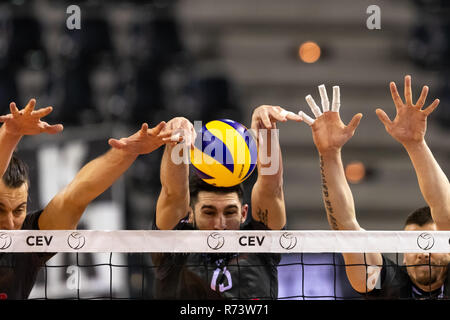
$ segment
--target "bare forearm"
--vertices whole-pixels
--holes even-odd
[[[445,209],[439,211],[447,214],[447,221],[450,216],[450,185],[448,179],[437,162],[425,141],[422,142],[413,144],[405,145],[407,151],[414,167],[422,194],[425,200],[432,210],[435,209]]]
[[[189,192],[189,164],[184,161],[182,163],[178,164],[175,163],[172,158],[173,153],[178,151],[179,148],[175,149],[176,147],[169,146],[167,145],[164,152],[161,164],[161,170],[160,174],[161,184],[164,191],[169,195],[183,195]],[[179,159],[182,159],[184,150],[183,151],[184,147],[178,154]]]
[[[67,187],[64,193],[80,206],[86,206],[93,200],[106,190],[130,167],[137,157],[137,155],[130,154],[116,149],[111,149],[104,155],[91,161],[83,167],[74,179]]]
[[[340,151],[336,151],[329,155],[320,155],[320,161],[323,199],[327,214],[328,221],[332,229],[337,230],[355,230],[359,231],[363,230],[359,225],[356,219],[354,206],[354,202],[350,187],[347,182],[341,159]],[[353,288],[357,291],[362,293],[372,291],[377,281],[381,269],[373,267],[382,265],[382,256],[378,253],[343,253],[344,260],[346,265],[346,272],[349,280]]]
[[[342,163],[340,152],[336,151],[331,154],[324,155],[320,155],[320,162],[323,200],[327,214],[327,218],[331,228],[334,230],[360,230],[355,215],[354,200],[349,186],[346,179]]]
[[[7,133],[3,126],[0,129],[0,177],[2,177],[7,169],[13,153],[22,137],[21,135],[12,135]]]
[[[258,158],[258,177],[252,191],[252,215],[254,219],[263,223],[270,229],[274,230],[278,230],[284,227],[286,223],[286,214],[283,189],[283,168],[281,151],[277,135],[260,139],[259,151],[260,155]],[[262,156],[261,152],[265,153]]]
[[[177,164],[173,162],[171,156],[175,148],[167,145],[163,157],[161,165],[161,180],[162,190],[157,202],[156,213],[156,224],[159,229],[166,230],[172,229],[187,213],[189,209],[189,165],[186,163]],[[183,156],[182,151],[177,156]]]
[[[258,173],[257,185],[262,184],[267,192],[271,194],[279,192],[282,188],[283,184],[283,166],[282,155],[278,137],[278,133],[276,129],[267,130],[266,135],[258,132],[259,136],[259,144],[258,148],[259,152],[257,167]]]

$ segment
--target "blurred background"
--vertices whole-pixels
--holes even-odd
[[[375,114],[375,108],[382,107],[393,120],[395,110],[388,86],[394,80],[402,93],[404,75],[412,75],[414,100],[418,98],[422,85],[431,87],[427,104],[439,97],[441,104],[429,119],[426,140],[445,173],[450,173],[450,59],[450,2],[445,0],[407,0],[387,1],[319,0],[315,1],[285,0],[226,0],[84,1],[17,0],[0,2],[0,114],[8,113],[10,100],[23,107],[31,97],[36,97],[39,107],[54,105],[54,112],[45,119],[51,123],[64,123],[65,131],[60,136],[29,137],[22,140],[18,151],[32,169],[31,209],[41,208],[71,179],[83,164],[108,150],[107,138],[129,136],[145,121],[152,126],[177,116],[206,121],[227,117],[249,126],[253,109],[261,104],[278,105],[295,112],[302,110],[312,115],[304,97],[310,93],[319,102],[318,85],[325,84],[330,98],[332,85],[341,87],[341,117],[347,124],[355,113],[361,112],[364,116],[356,133],[343,150],[344,165],[354,196],[360,225],[367,230],[400,230],[408,213],[424,205],[413,168],[404,149],[387,134]],[[322,202],[318,157],[308,125],[287,123],[279,125],[285,172],[284,186],[289,229],[329,229]],[[148,229],[153,221],[155,202],[160,190],[159,167],[162,149],[147,156],[141,156],[121,180],[89,207],[80,228],[93,229]],[[69,30],[66,24],[72,13],[67,11],[68,5],[78,5],[81,11],[81,29]],[[369,29],[366,22],[372,14],[366,11],[370,5],[380,6],[381,29]],[[249,195],[256,176],[255,172],[246,183]],[[131,283],[141,283],[142,279],[131,273]]]

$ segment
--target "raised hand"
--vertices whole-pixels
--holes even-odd
[[[63,128],[62,124],[50,125],[40,119],[51,113],[53,109],[51,106],[38,110],[34,110],[36,102],[36,99],[31,99],[23,110],[19,110],[14,102],[10,102],[10,108],[11,114],[0,116],[0,122],[4,123],[3,127],[8,134],[19,136],[30,135],[36,135],[42,133],[55,134],[61,132]]]
[[[414,105],[412,99],[411,76],[407,75],[405,78],[404,90],[405,102],[403,102],[399,94],[395,83],[391,81],[390,86],[391,93],[396,109],[396,116],[393,122],[391,121],[384,111],[379,108],[375,111],[380,120],[384,125],[386,130],[392,137],[405,146],[411,143],[423,142],[426,131],[427,123],[427,117],[435,110],[439,103],[439,99],[435,99],[429,106],[424,109],[422,109],[425,104],[426,98],[429,90],[428,86],[423,86],[420,97]]]
[[[193,147],[197,136],[194,127],[191,122],[187,119],[183,117],[177,117],[170,120],[166,125],[162,133],[165,134],[170,131],[172,134],[164,138],[165,142],[171,145],[175,145],[179,142],[185,142],[187,146]]]
[[[287,111],[279,106],[262,105],[255,109],[252,115],[252,122],[251,129],[276,129],[276,121],[285,122],[291,120],[295,121],[300,122],[302,121],[301,117],[293,112]]]
[[[305,98],[316,118],[315,120],[300,110],[299,114],[306,123],[311,126],[313,135],[314,142],[320,154],[325,155],[328,153],[333,153],[339,151],[343,146],[353,135],[360,122],[362,116],[361,112],[355,115],[347,126],[342,121],[339,114],[340,106],[340,89],[337,85],[333,87],[333,99],[331,111],[329,109],[329,102],[325,87],[324,85],[319,86],[319,90],[321,97],[323,114],[310,94]]]
[[[114,139],[109,139],[108,144],[115,149],[119,149],[128,153],[137,155],[142,154],[147,154],[152,152],[160,147],[165,144],[164,138],[170,137],[172,134],[172,130],[165,131],[163,134],[162,130],[166,127],[166,123],[163,121],[155,127],[149,130],[147,123],[142,124],[141,129],[137,132],[129,137],[125,138],[121,138],[120,140]]]

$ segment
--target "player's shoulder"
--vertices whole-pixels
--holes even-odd
[[[40,210],[39,210],[28,213],[27,214],[21,228],[23,230],[39,230],[38,220],[43,211],[42,209]]]
[[[178,223],[174,228],[174,230],[194,230],[196,229],[193,224],[189,222],[188,217],[181,219]]]
[[[260,221],[255,220],[251,217],[245,221],[240,227],[241,230],[271,230],[265,224]],[[280,230],[285,230],[285,227],[284,227]]]

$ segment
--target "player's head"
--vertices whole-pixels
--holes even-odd
[[[447,266],[450,261],[450,254],[433,253],[433,254],[423,252],[421,253],[404,253],[404,263],[407,267],[407,271],[412,281],[421,288],[426,291],[433,290],[443,285],[447,272]],[[432,217],[429,207],[424,207],[416,210],[409,215],[405,224],[404,230],[409,231],[436,231],[437,227]]]
[[[190,203],[191,211],[189,217],[189,221],[195,224],[196,227],[201,230],[238,230],[246,218],[248,210],[248,205],[243,203],[243,188],[241,184],[231,187],[215,187],[203,181],[194,174],[192,174],[190,180]]]
[[[26,215],[28,194],[28,171],[27,167],[20,159],[13,155],[9,165],[5,173],[0,181],[0,229],[7,230],[16,230],[21,229],[23,223]]]

